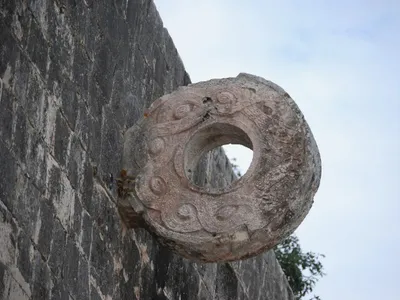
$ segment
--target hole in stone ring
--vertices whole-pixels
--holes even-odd
[[[201,129],[191,137],[184,151],[184,165],[186,176],[191,183],[198,187],[205,188],[211,192],[216,192],[221,189],[225,190],[244,175],[248,168],[240,170],[235,161],[229,159],[221,146],[227,145],[231,158],[234,153],[247,156],[247,161],[252,161],[252,153],[253,145],[249,136],[241,128],[225,123],[215,123]],[[239,147],[248,151],[236,151]],[[240,160],[240,157],[235,158]]]
[[[252,161],[253,155],[253,151],[250,149],[242,145],[238,144],[229,144],[223,146],[223,149],[230,162],[235,173],[238,177],[242,177],[246,173],[249,168]]]

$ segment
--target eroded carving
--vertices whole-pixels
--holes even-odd
[[[164,149],[165,145],[164,140],[161,138],[156,138],[150,142],[149,145],[149,152],[154,155],[156,155],[158,154]]]
[[[158,196],[161,196],[165,194],[167,190],[167,185],[165,181],[159,176],[154,176],[150,178],[149,182],[149,186],[152,192]]]
[[[149,228],[168,246],[185,257],[208,262],[235,260],[250,257],[271,248],[298,226],[310,209],[320,181],[321,167],[319,152],[311,132],[300,111],[288,94],[278,86],[261,78],[246,74],[241,74],[235,78],[207,81],[180,88],[176,91],[155,101],[146,113],[147,117],[129,130],[125,136],[124,167],[130,175],[136,172],[135,191],[131,191],[132,187],[124,188],[124,184],[132,183],[126,180],[120,184],[121,198],[130,198],[129,202],[141,209],[140,213]],[[253,161],[247,173],[228,188],[209,190],[194,185],[189,179],[202,154],[214,148],[229,143],[237,143],[253,149]]]

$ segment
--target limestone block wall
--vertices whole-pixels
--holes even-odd
[[[90,299],[94,300],[127,299],[294,299],[286,280],[272,252],[246,261],[224,264],[197,264],[181,258],[158,245],[150,234],[140,228],[123,235],[113,196],[115,192],[114,182],[119,173],[124,132],[142,116],[145,109],[156,98],[191,81],[153,2],[148,0],[1,0],[0,5],[0,294],[0,299]],[[229,163],[220,148],[202,162],[196,181],[206,184],[226,184],[234,178]]]

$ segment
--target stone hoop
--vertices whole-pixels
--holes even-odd
[[[229,261],[251,257],[272,248],[297,228],[311,208],[321,178],[321,163],[318,148],[311,132],[299,108],[285,91],[273,83],[259,77],[242,73],[235,78],[217,79],[190,85],[158,99],[152,104],[145,118],[127,131],[125,138],[123,165],[129,176],[135,178],[135,183],[127,193],[120,197],[120,210],[132,210],[131,214],[124,212],[126,224],[136,223],[128,218],[143,218],[146,227],[158,237],[161,242],[187,258],[206,262]],[[212,190],[194,185],[191,180],[192,173],[202,155],[213,148],[230,143],[241,144],[253,150],[253,160],[249,169],[242,178],[226,188]]]

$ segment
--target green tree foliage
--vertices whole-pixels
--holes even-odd
[[[284,240],[274,248],[276,256],[288,280],[290,286],[297,300],[301,299],[312,292],[316,283],[320,277],[324,276],[323,267],[322,263],[319,261],[320,257],[325,257],[324,255],[311,252],[303,253],[298,239],[294,234]],[[320,297],[315,295],[309,300],[320,300]]]

